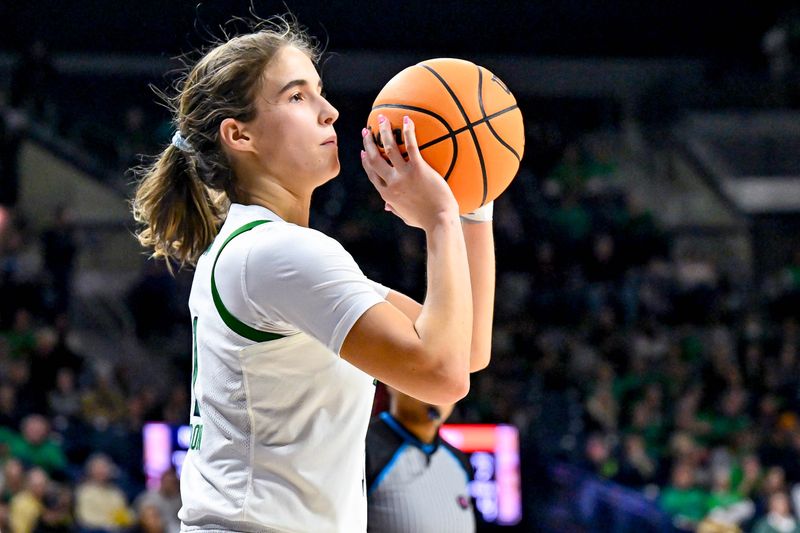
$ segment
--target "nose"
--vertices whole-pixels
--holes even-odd
[[[323,99],[323,104],[320,115],[320,120],[322,124],[327,125],[331,125],[337,120],[339,116],[339,112],[327,99]]]

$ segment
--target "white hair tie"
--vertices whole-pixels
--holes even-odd
[[[171,140],[171,144],[177,148],[182,152],[189,153],[193,152],[193,148],[189,142],[181,135],[180,131],[176,131],[173,136]]]

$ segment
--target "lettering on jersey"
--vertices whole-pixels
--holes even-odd
[[[199,450],[202,444],[203,424],[195,424],[191,426],[191,432],[190,443],[189,450]]]
[[[198,375],[198,347],[197,339],[198,317],[193,317],[192,323],[193,341],[193,351],[192,356],[193,360],[192,371],[192,381],[191,396],[193,405],[191,415],[191,419],[197,419],[201,420],[201,412],[198,398],[195,392],[195,387]],[[203,423],[191,423],[191,430],[189,446],[189,450],[199,450],[202,443]]]
[[[199,402],[195,393],[195,386],[198,374],[198,361],[197,338],[197,331],[198,317],[194,317],[192,323],[193,345],[192,391],[192,400],[193,406],[191,415],[197,417],[201,416]]]

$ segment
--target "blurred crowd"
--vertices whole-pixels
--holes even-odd
[[[577,465],[596,476],[638,490],[672,517],[675,528],[720,527],[719,531],[800,532],[800,251],[779,271],[768,274],[764,285],[752,286],[698,250],[679,250],[641,199],[619,184],[618,139],[614,132],[568,136],[557,122],[527,124],[529,153],[511,189],[496,202],[495,214],[498,274],[493,359],[489,369],[474,376],[470,395],[457,406],[452,422],[511,422],[521,429],[523,463],[561,461]],[[177,532],[180,501],[176,472],[168,469],[157,486],[147,488],[142,468],[142,426],[149,419],[184,425],[188,421],[189,345],[169,388],[140,387],[130,381],[130,361],[120,361],[101,353],[85,353],[73,328],[75,267],[82,240],[67,207],[59,208],[44,231],[36,231],[16,208],[16,154],[26,121],[50,122],[116,170],[136,164],[140,153],[154,154],[169,137],[169,124],[133,105],[122,111],[121,128],[106,136],[101,126],[86,129],[46,96],[55,74],[45,49],[34,45],[24,58],[8,97],[0,101],[1,178],[0,197],[0,530],[15,532]],[[352,169],[360,168],[355,157],[359,115],[347,119],[347,102],[334,102],[341,110],[343,177],[325,186],[316,199],[312,224],[340,240],[371,278],[421,299],[425,276],[423,236],[383,212],[379,196]],[[126,299],[140,340],[152,346],[167,336],[186,334],[184,277],[174,281],[160,263],[148,262]]]
[[[800,507],[800,300],[800,252],[757,288],[696,249],[679,250],[637,198],[614,184],[615,166],[607,146],[586,141],[582,147],[566,146],[560,163],[527,193],[504,196],[497,204],[498,291],[493,359],[490,370],[475,376],[472,393],[460,407],[466,419],[514,422],[527,439],[522,448],[546,461],[559,460],[576,464],[600,477],[639,490],[672,517],[675,527],[689,531],[713,525],[720,531],[800,531],[796,518]]]
[[[111,363],[106,354],[84,354],[71,325],[73,267],[81,246],[66,209],[59,208],[49,228],[34,234],[20,213],[0,205],[0,415],[0,530],[24,533],[39,531],[119,531],[178,532],[176,514],[181,502],[175,470],[166,471],[158,488],[147,490],[142,469],[142,424],[147,420],[165,420],[176,424],[184,422],[187,401],[184,387],[176,385],[173,392],[133,388],[124,363]]]

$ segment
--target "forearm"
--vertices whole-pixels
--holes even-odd
[[[379,116],[379,128],[384,141],[381,155],[368,129],[361,130],[364,146],[361,156],[365,172],[385,203],[385,208],[400,217],[407,225],[424,229],[427,241],[427,290],[425,302],[416,318],[409,317],[415,310],[402,298],[390,296],[392,300],[401,299],[401,308],[388,303],[377,304],[365,312],[352,327],[342,346],[341,354],[362,370],[408,395],[430,403],[454,403],[469,391],[470,354],[472,339],[472,295],[466,247],[458,213],[457,202],[444,180],[421,156],[415,137],[413,121],[404,116],[403,133],[408,160],[403,158],[385,117]]]
[[[470,371],[474,372],[485,368],[489,363],[491,356],[493,314],[495,294],[495,254],[492,221],[478,223],[470,222],[462,223],[468,259],[473,308],[472,340],[470,354]]]
[[[471,345],[473,314],[467,251],[459,220],[457,216],[448,219],[426,232],[427,240],[427,288],[426,297],[419,316],[415,322],[415,328],[429,357],[436,358],[438,365],[445,369],[447,374],[466,377],[469,371],[469,355]]]

